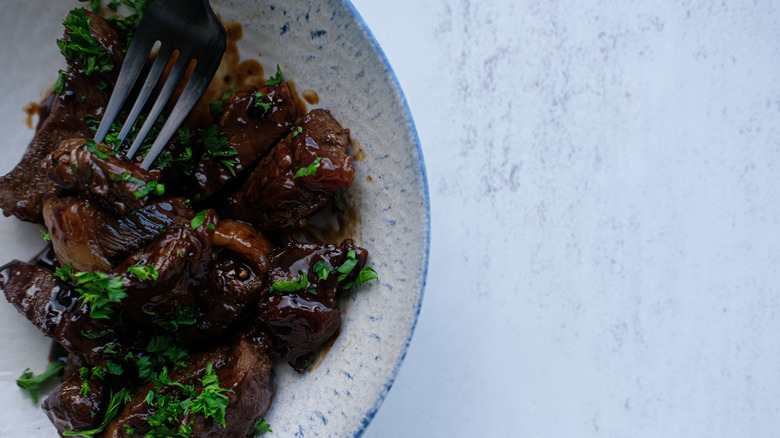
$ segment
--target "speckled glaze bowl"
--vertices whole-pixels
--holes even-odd
[[[428,196],[422,158],[411,116],[391,69],[378,46],[353,6],[347,0],[288,0],[284,2],[213,0],[211,4],[224,21],[239,23],[244,31],[238,45],[242,59],[258,59],[269,76],[278,64],[299,92],[313,90],[320,101],[307,106],[328,108],[349,129],[361,156],[355,161],[356,175],[352,200],[359,203],[360,221],[353,226],[352,237],[371,252],[369,262],[380,275],[380,281],[363,286],[343,302],[344,318],[340,336],[313,370],[299,375],[280,362],[276,369],[277,392],[267,418],[277,437],[356,437],[362,434],[390,388],[406,351],[421,304],[428,258],[429,228]],[[87,3],[44,0],[16,0],[4,2],[0,21],[1,123],[0,173],[5,174],[17,163],[34,132],[23,109],[29,102],[37,102],[55,83],[57,71],[65,66],[54,41],[62,35],[61,21],[70,9]],[[52,437],[57,435],[47,418],[26,393],[17,387],[14,380],[28,367],[37,374],[45,370],[50,342],[8,303],[0,299],[0,437]],[[44,247],[37,226],[2,217],[0,224],[0,264],[15,259],[27,260]]]

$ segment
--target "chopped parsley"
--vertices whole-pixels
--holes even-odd
[[[85,2],[89,1],[91,6],[92,12],[96,13],[100,12],[101,6],[101,0],[79,0],[79,2]]]
[[[54,274],[64,281],[68,281],[75,286],[75,290],[81,295],[80,299],[82,303],[88,305],[90,309],[90,317],[97,319],[108,319],[113,311],[112,304],[119,302],[128,295],[124,289],[126,285],[124,281],[121,277],[115,276],[100,272],[78,272],[74,271],[70,263],[63,267],[57,268]]]
[[[189,436],[192,432],[191,426],[181,424],[179,418],[187,413],[200,414],[207,418],[224,427],[226,423],[226,409],[229,404],[229,399],[226,393],[231,391],[219,386],[219,379],[213,368],[213,363],[207,363],[206,372],[198,381],[201,387],[201,391],[197,393],[195,384],[190,383],[186,384],[174,381],[169,377],[167,368],[163,368],[155,382],[156,391],[150,389],[144,401],[154,408],[154,413],[146,419],[151,428],[148,436],[183,437]],[[178,394],[163,394],[159,391],[166,387],[172,387],[177,389]]]
[[[318,260],[313,267],[313,270],[320,280],[326,280],[329,276],[330,270],[331,268],[325,260]]]
[[[155,266],[151,265],[142,265],[141,259],[136,264],[127,269],[127,272],[132,274],[136,276],[143,281],[147,281],[150,280],[154,281],[158,279],[159,274]]]
[[[258,418],[254,424],[254,428],[257,433],[272,432],[273,432],[271,428],[270,424],[268,424],[264,418]]]
[[[317,157],[311,164],[305,167],[299,169],[293,177],[296,178],[307,176],[314,176],[317,170],[320,166],[322,161],[321,157]]]
[[[263,110],[264,113],[266,113],[271,109],[272,105],[272,103],[268,102],[263,102],[262,100],[265,96],[263,93],[258,91],[254,96],[255,98],[255,105],[259,107]]]
[[[286,281],[282,280],[274,282],[269,289],[269,293],[280,292],[296,292],[305,290],[310,293],[316,294],[316,289],[315,285],[309,285],[308,278],[306,274],[303,270],[299,270],[299,275],[294,281]]]
[[[84,73],[89,76],[96,72],[103,73],[111,71],[114,67],[113,62],[109,53],[103,50],[91,34],[91,19],[87,17],[84,10],[79,7],[70,11],[63,23],[69,30],[67,37],[56,41],[58,46],[65,57],[71,60],[78,60]]]
[[[93,154],[97,156],[102,159],[108,159],[118,153],[118,149],[115,151],[106,148],[105,144],[98,145],[93,139],[89,138],[86,142],[87,149]]]
[[[282,72],[278,64],[277,65],[276,72],[275,76],[270,77],[266,82],[267,85],[277,85],[281,83],[282,81]]]
[[[292,138],[296,138],[295,137],[303,132],[303,130],[302,126],[298,126],[295,130],[293,130],[292,134]]]
[[[140,179],[133,177],[129,170],[120,174],[110,173],[109,176],[112,181],[127,182],[133,183],[142,186],[134,191],[133,194],[137,199],[147,195],[152,194],[159,196],[163,195],[165,191],[165,185],[156,181],[152,181],[146,182]]]
[[[210,102],[209,107],[210,112],[214,120],[219,120],[224,111],[223,106],[224,102],[230,98],[233,94],[235,87],[231,84],[221,96],[220,98],[214,101]]]
[[[21,388],[27,390],[34,402],[38,404],[39,398],[39,391],[42,385],[58,375],[63,369],[65,365],[65,362],[56,361],[49,364],[45,372],[37,376],[35,376],[27,367],[16,381],[17,385]]]
[[[39,230],[42,238],[45,242],[51,242],[51,238],[50,234],[43,230]]]
[[[112,392],[105,415],[100,425],[96,429],[81,431],[66,431],[62,432],[62,436],[83,436],[87,437],[92,436],[99,435],[116,415],[121,407],[131,400],[131,395],[128,389],[124,388],[116,393]]]
[[[354,250],[350,250],[347,255],[347,260],[340,266],[335,270],[340,274],[337,281],[342,282],[352,271],[357,266],[358,262],[356,257],[356,253]]]
[[[197,320],[194,306],[177,306],[175,309],[163,316],[161,316],[153,312],[144,310],[144,312],[152,317],[152,322],[156,325],[170,332],[177,332],[181,326],[191,326],[196,324]]]
[[[67,78],[66,76],[66,72],[63,70],[59,70],[58,74],[58,78],[56,83],[55,86],[52,91],[56,94],[60,95],[64,93],[64,89]]]
[[[378,279],[378,275],[374,269],[370,267],[364,267],[359,272],[355,280],[340,286],[343,290],[349,289],[355,286],[366,282],[373,279]]]
[[[236,157],[238,154],[237,150],[229,145],[227,135],[219,129],[218,125],[212,125],[206,130],[200,130],[198,131],[203,141],[206,151],[204,158],[209,155],[215,158],[224,166],[228,169],[233,176],[237,176],[234,168],[237,161]]]
[[[206,219],[206,209],[195,214],[191,221],[191,228],[194,230],[198,228],[204,224]]]

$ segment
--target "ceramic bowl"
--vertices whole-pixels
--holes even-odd
[[[381,281],[362,287],[343,302],[344,318],[340,336],[312,370],[299,375],[280,362],[276,368],[277,391],[267,419],[278,437],[360,437],[390,388],[408,347],[421,304],[428,257],[429,227],[428,197],[422,156],[410,114],[388,62],[353,6],[346,0],[331,1],[287,0],[283,2],[212,0],[213,7],[225,22],[238,23],[244,32],[238,46],[242,59],[257,59],[269,76],[279,64],[286,78],[292,78],[299,93],[314,92],[320,101],[307,106],[328,108],[350,130],[360,157],[355,163],[356,177],[351,200],[359,204],[360,218],[351,234],[358,244],[370,250],[370,263],[379,274]],[[65,66],[54,41],[62,35],[61,23],[68,10],[87,3],[40,0],[5,1],[0,19],[0,63],[2,99],[0,103],[1,173],[6,173],[18,162],[33,133],[35,119],[29,120],[23,108],[31,102],[38,102],[55,83],[57,71]],[[8,303],[0,299],[0,437],[52,437],[57,435],[47,418],[26,393],[16,386],[15,380],[27,366],[37,373],[45,370],[50,342]],[[0,262],[28,259],[44,247],[37,226],[9,218],[0,219]]]

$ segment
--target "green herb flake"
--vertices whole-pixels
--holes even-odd
[[[269,423],[268,424],[264,418],[258,418],[258,419],[254,424],[254,428],[257,433],[272,432],[273,432]]]
[[[309,176],[313,176],[316,174],[317,170],[320,166],[322,161],[321,157],[317,157],[311,164],[305,167],[299,169],[294,176],[294,178]]]
[[[272,284],[270,288],[269,292],[295,292],[303,290],[307,288],[308,284],[308,279],[306,274],[303,270],[299,270],[299,275],[296,280],[290,281],[277,281]]]
[[[62,432],[62,436],[83,436],[87,437],[99,435],[117,414],[120,408],[125,404],[130,401],[131,395],[128,389],[124,388],[116,393],[112,392],[106,411],[106,413],[100,425],[96,429],[81,431],[66,431]]]
[[[327,280],[330,272],[330,267],[325,260],[320,260],[313,265],[313,270],[320,280]]]
[[[296,138],[295,137],[303,132],[303,130],[302,126],[299,126],[293,130],[292,134],[292,138]]]
[[[198,228],[204,224],[206,220],[206,210],[203,210],[203,211],[196,213],[194,217],[192,218],[191,223],[191,228],[194,230]]]
[[[38,404],[39,398],[39,393],[41,386],[55,377],[64,369],[65,364],[64,362],[56,361],[49,364],[45,372],[37,376],[28,369],[25,369],[24,371],[16,381],[17,385],[21,388],[27,390],[34,402]]]
[[[109,172],[109,178],[113,181],[122,182],[126,182],[142,186],[133,192],[133,194],[137,199],[147,195],[152,194],[159,196],[163,195],[165,191],[165,187],[164,184],[154,181],[146,182],[138,178],[133,177],[129,170],[119,174]]]
[[[214,120],[219,120],[223,112],[223,106],[224,102],[230,98],[233,94],[235,86],[231,84],[222,95],[220,99],[210,102],[209,106],[210,112]]]
[[[79,393],[81,396],[86,398],[91,390],[89,384],[87,380],[83,380],[82,383],[81,389],[80,389]]]
[[[217,159],[219,163],[226,167],[234,177],[236,175],[234,167],[237,163],[237,150],[229,145],[227,135],[219,129],[218,125],[212,125],[206,130],[200,130],[198,131],[206,148],[206,154]]]
[[[340,274],[337,281],[342,282],[352,271],[357,265],[358,261],[354,250],[350,250],[347,255],[347,260],[342,264],[335,270]]]
[[[272,103],[268,102],[264,102],[262,101],[265,96],[266,95],[259,91],[254,95],[255,99],[255,105],[259,107],[263,110],[264,113],[266,113],[271,109],[272,105]]]
[[[79,7],[70,11],[63,23],[68,29],[67,37],[56,41],[63,55],[68,59],[77,60],[81,63],[81,68],[87,76],[97,73],[104,73],[113,70],[114,66],[111,56],[97,42],[91,34],[91,19],[87,17],[84,10]]]
[[[277,85],[281,83],[282,81],[282,72],[279,65],[277,63],[277,67],[275,76],[270,77],[266,82],[267,85]]]
[[[82,303],[88,305],[90,309],[90,317],[97,319],[108,319],[113,310],[112,303],[117,303],[127,296],[125,289],[125,281],[120,277],[116,277],[100,272],[78,272],[74,271],[71,264],[68,264],[64,267],[55,269],[55,275],[64,281],[68,281],[74,285],[75,289],[80,295],[80,299]]]
[[[66,73],[64,70],[59,70],[58,74],[58,78],[54,88],[52,90],[55,94],[60,95],[64,93],[64,89],[67,78]]]
[[[140,279],[144,281],[150,280],[155,281],[158,279],[159,274],[155,266],[151,265],[143,265],[140,259],[136,264],[128,268],[127,272],[136,276]]]
[[[206,374],[200,379],[202,384],[202,390],[200,394],[192,400],[190,407],[192,413],[201,413],[207,418],[211,418],[216,422],[224,427],[226,424],[225,416],[227,407],[229,403],[229,398],[223,393],[231,391],[219,386],[219,379],[216,373],[214,372],[212,363],[208,363],[206,369]]]
[[[88,151],[100,158],[106,160],[118,153],[106,148],[105,144],[98,145],[93,139],[87,139],[86,144]]]
[[[373,279],[378,279],[378,275],[374,269],[370,267],[364,267],[358,274],[355,280],[343,285],[341,285],[341,289],[345,290],[366,282]]]
[[[111,333],[111,330],[102,330],[104,331],[96,332],[81,332],[81,335],[88,339],[98,339],[103,337]]]
[[[39,230],[42,238],[45,242],[51,242],[52,240],[50,234],[43,230]]]

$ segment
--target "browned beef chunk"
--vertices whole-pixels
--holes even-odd
[[[260,315],[256,322],[262,330],[271,334],[275,351],[297,371],[302,372],[315,357],[319,348],[337,332],[341,315],[336,299],[341,287],[353,280],[365,263],[368,253],[365,249],[358,247],[350,240],[345,240],[340,246],[297,242],[290,242],[273,255],[269,274],[268,287],[263,293],[260,303]],[[304,287],[296,291],[275,290],[274,283],[297,281]],[[326,277],[314,267],[319,263],[328,273]],[[342,268],[344,276],[338,271],[339,267],[350,265],[351,269]],[[352,250],[354,257],[348,262]],[[305,278],[305,285],[300,279]]]
[[[160,238],[126,258],[112,272],[124,278],[129,296],[116,305],[147,325],[175,329],[181,342],[186,345],[200,345],[226,332],[245,311],[250,302],[257,297],[264,284],[272,246],[264,237],[247,225],[232,221],[218,221],[214,210],[206,210],[202,224],[193,230],[190,221],[170,227]],[[156,280],[144,280],[127,271],[129,267],[140,264],[154,266],[159,275]],[[183,316],[190,321],[186,324],[175,323]]]
[[[3,290],[8,301],[13,305],[47,336],[51,337],[63,346],[68,352],[84,357],[88,363],[98,363],[103,362],[106,345],[116,343],[117,336],[107,319],[91,319],[88,307],[79,304],[78,295],[68,283],[60,281],[49,269],[36,265],[15,261],[0,268],[0,286]],[[100,335],[87,337],[85,334]]]
[[[204,159],[200,160],[193,175],[193,192],[200,195],[200,199],[205,199],[235,179],[235,175],[239,175],[248,169],[282,137],[289,132],[297,117],[297,106],[289,86],[283,82],[277,85],[267,85],[258,90],[254,88],[234,95],[224,103],[224,111],[218,123],[219,128],[227,137],[228,145],[236,151],[236,155],[231,158],[235,163],[232,172],[217,159],[211,157],[207,154],[203,155]]]
[[[97,73],[87,76],[77,60],[69,60],[65,74],[64,91],[59,95],[52,93],[43,104],[39,122],[33,139],[27,148],[20,162],[11,172],[0,178],[0,206],[6,216],[13,215],[24,221],[41,222],[42,201],[46,196],[59,193],[60,189],[47,178],[41,166],[42,160],[50,153],[56,150],[62,141],[73,138],[83,138],[91,135],[86,121],[88,117],[99,119],[108,100],[124,56],[122,46],[116,33],[102,17],[86,12],[91,21],[92,34],[100,46],[111,55],[115,68],[109,73]],[[103,82],[109,86],[102,89],[96,86]],[[66,39],[69,31],[65,31]]]
[[[350,134],[331,115],[327,110],[315,109],[307,115],[301,125],[283,139],[261,160],[244,185],[231,200],[230,213],[238,219],[250,222],[264,230],[289,228],[304,225],[307,218],[327,205],[329,199],[339,188],[352,186],[354,175],[351,159],[346,153]],[[296,176],[300,169],[313,169],[308,176]]]
[[[60,199],[50,198],[44,202],[43,216],[51,237],[55,253],[63,266],[69,263],[78,271],[109,270],[121,257],[139,249],[159,237],[167,227],[177,224],[189,223],[192,214],[182,198],[155,199],[148,205],[142,208],[121,216],[102,210],[83,198],[68,197]]]
[[[90,430],[96,428],[102,420],[108,401],[108,390],[102,380],[90,377],[82,378],[79,372],[80,368],[86,364],[77,357],[71,355],[65,368],[62,383],[53,390],[51,394],[42,404],[42,408],[61,436],[67,431],[75,431]],[[85,380],[88,390],[83,391]]]
[[[85,138],[65,141],[75,147],[63,148],[48,155],[42,163],[45,173],[54,183],[70,192],[83,196],[98,204],[119,214],[123,214],[141,208],[158,194],[156,187],[161,175],[159,170],[147,171],[121,155],[109,155],[112,151],[92,142],[91,146],[98,151],[94,154]],[[98,154],[105,154],[102,159]]]
[[[229,401],[226,411],[224,427],[201,413],[188,412],[177,419],[179,423],[192,426],[192,436],[199,436],[215,438],[230,438],[243,437],[252,433],[255,421],[267,411],[273,392],[272,362],[268,355],[268,344],[263,338],[251,338],[244,334],[235,336],[232,343],[192,356],[190,366],[170,374],[171,380],[184,385],[194,384],[197,392],[202,390],[201,380],[207,373],[207,368],[211,363],[213,371],[219,379],[219,386],[230,391],[227,394]],[[150,391],[154,391],[153,400],[160,396],[182,397],[178,387],[170,385],[158,388],[152,382],[138,391],[104,431],[103,438],[127,437],[126,427],[132,428],[137,436],[142,436],[153,431],[153,427],[147,421],[156,410],[146,401]],[[178,429],[178,425],[172,425],[174,430]]]

